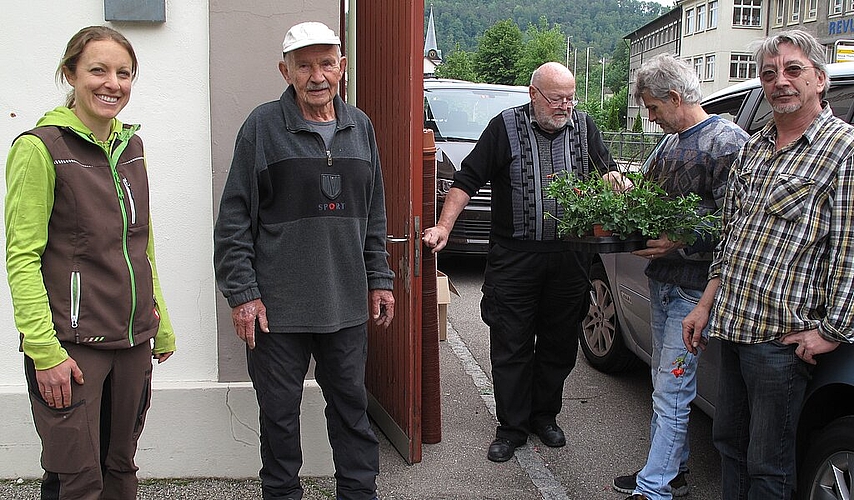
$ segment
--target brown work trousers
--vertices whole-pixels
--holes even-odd
[[[83,372],[84,384],[79,386],[72,378],[72,404],[69,408],[57,409],[49,407],[40,394],[32,360],[25,356],[25,369],[35,426],[43,444],[41,464],[45,472],[41,489],[41,500],[132,500],[136,498],[138,484],[134,457],[150,401],[152,367],[150,342],[145,342],[130,349],[100,350],[63,342],[64,347]]]

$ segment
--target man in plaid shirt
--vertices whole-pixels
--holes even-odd
[[[718,394],[712,439],[722,456],[722,499],[791,499],[795,488],[795,441],[799,413],[812,367],[841,342],[854,342],[854,128],[835,117],[824,99],[829,87],[824,48],[809,34],[795,29],[774,35],[757,44],[754,55],[765,96],[773,109],[773,119],[744,145],[730,173],[723,211],[723,234],[710,269],[710,281],[698,305],[683,321],[683,339],[690,353],[703,346],[701,332],[708,322],[710,335],[722,340]]]

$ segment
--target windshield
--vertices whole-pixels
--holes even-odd
[[[463,88],[425,89],[425,124],[437,134],[437,138],[476,141],[491,119],[505,109],[530,102],[527,88],[522,87],[517,91]]]

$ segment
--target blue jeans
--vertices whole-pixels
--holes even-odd
[[[753,345],[723,341],[721,351],[719,386],[713,430],[714,443],[721,455],[722,473],[721,499],[732,500],[792,499],[795,487],[796,435],[799,415],[811,370],[809,365],[798,358],[795,353],[796,345],[784,345],[777,340]]]
[[[687,352],[682,339],[682,320],[696,305],[702,295],[702,290],[685,289],[672,284],[663,283],[650,279],[651,325],[653,343],[651,369],[653,388],[653,413],[650,430],[650,448],[646,464],[638,474],[635,493],[643,494],[651,500],[672,499],[670,483],[680,471],[687,470],[689,447],[687,435],[690,409],[690,404],[696,396],[696,374],[698,358]],[[677,376],[672,372],[680,366],[685,371]]]

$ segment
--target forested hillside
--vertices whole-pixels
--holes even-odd
[[[462,51],[476,51],[477,39],[485,30],[499,21],[512,19],[523,32],[530,25],[540,25],[540,19],[544,16],[548,25],[559,25],[564,34],[571,37],[571,43],[581,51],[589,47],[597,54],[611,53],[617,43],[626,35],[648,23],[669,9],[656,2],[634,0],[425,0],[425,30],[430,10],[432,6],[439,49],[446,55],[453,51],[458,43]]]

